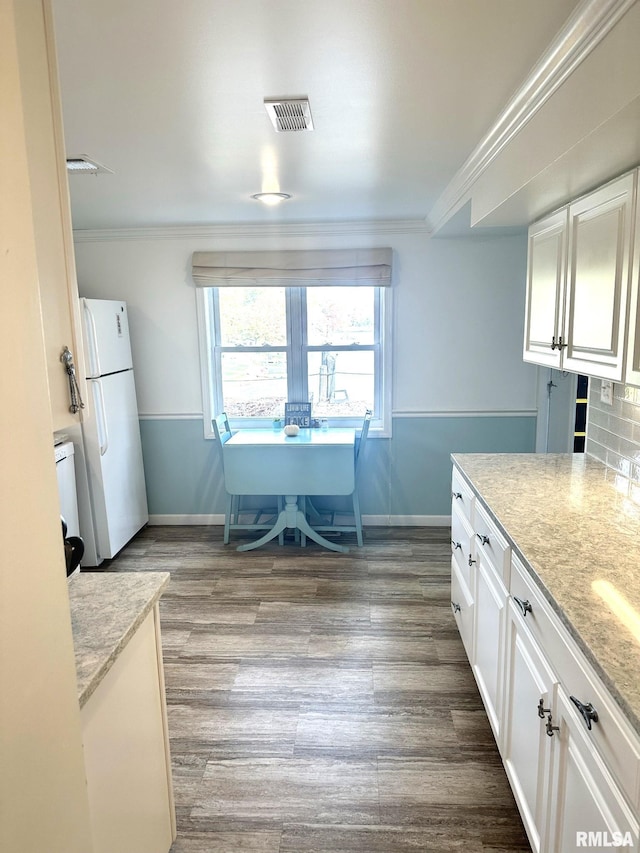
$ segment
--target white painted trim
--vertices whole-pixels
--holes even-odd
[[[467,418],[490,417],[533,417],[537,416],[537,409],[527,409],[525,410],[473,410],[457,411],[453,410],[433,411],[410,410],[400,411],[395,411],[391,414],[394,419],[405,419],[418,418],[422,419],[439,418]]]
[[[379,234],[410,234],[419,233],[429,237],[429,227],[424,219],[418,220],[372,220],[317,223],[271,223],[267,224],[243,223],[195,226],[165,226],[142,228],[104,229],[74,230],[74,239],[76,243],[128,240],[203,238],[269,237],[366,235]]]
[[[203,412],[185,413],[147,413],[139,412],[139,420],[203,420]]]
[[[449,527],[451,522],[451,515],[415,516],[404,515],[400,516],[369,515],[362,517],[363,526],[422,526],[429,527],[442,526]],[[180,515],[158,514],[149,516],[149,526],[196,526],[200,525],[213,526],[224,526],[224,514],[188,514]]]
[[[450,182],[431,210],[426,220],[431,234],[439,230],[468,200],[472,187],[493,161],[611,30],[637,0],[583,0],[574,11],[500,115],[494,124]]]
[[[492,417],[536,417],[538,413],[536,409],[527,409],[523,410],[468,410],[462,411],[448,410],[436,411],[414,410],[399,410],[391,412],[391,419],[408,419],[412,418],[419,419],[456,417],[461,418]],[[139,412],[139,420],[204,420],[203,412],[183,413],[149,413]],[[373,437],[376,433],[378,437],[390,437],[390,433],[372,429],[368,437]]]

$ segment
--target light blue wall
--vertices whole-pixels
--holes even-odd
[[[536,417],[450,417],[394,419],[392,439],[370,439],[366,447],[365,462],[360,490],[363,515],[418,520],[425,516],[449,515],[451,467],[449,454],[453,452],[534,452]],[[222,514],[224,510],[224,493],[218,444],[203,438],[202,420],[153,420],[141,420],[141,430],[150,515],[201,516]]]

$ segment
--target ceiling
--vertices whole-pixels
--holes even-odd
[[[359,0],[53,0],[67,157],[87,155],[112,170],[114,174],[70,175],[73,225],[77,230],[215,224],[423,220],[504,108],[576,6],[574,0]],[[263,106],[265,97],[308,96],[315,128],[312,132],[276,133]],[[265,189],[289,193],[293,197],[276,208],[266,208],[250,196]]]

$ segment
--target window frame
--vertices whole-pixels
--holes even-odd
[[[223,352],[287,352],[287,392],[289,399],[306,399],[307,369],[307,353],[327,350],[326,345],[310,345],[307,338],[306,319],[306,287],[285,286],[286,305],[287,345],[248,347],[225,347],[217,345],[220,335],[218,287],[195,287],[203,410],[204,438],[215,439],[211,421],[222,410],[221,357]],[[374,351],[374,398],[380,411],[376,411],[371,422],[369,436],[391,437],[391,417],[392,287],[373,287],[377,294],[374,303],[374,342],[370,344],[331,345],[331,351]],[[270,428],[271,418],[236,418],[230,417],[231,428]],[[362,424],[362,417],[336,417],[336,425],[359,428]]]

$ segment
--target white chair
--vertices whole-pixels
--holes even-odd
[[[356,440],[354,463],[355,470],[354,475],[354,490],[350,496],[352,505],[351,512],[325,508],[317,509],[308,496],[305,500],[305,510],[308,516],[309,522],[313,528],[319,532],[355,532],[358,546],[363,546],[362,522],[359,503],[358,486],[362,470],[362,463],[371,419],[373,414],[371,410],[366,410],[360,435]],[[351,514],[353,518],[353,523],[349,524],[336,523],[336,516]],[[305,545],[306,537],[302,536],[301,545]]]
[[[281,497],[277,497],[277,507],[240,508],[240,496],[230,494],[226,489],[225,483],[226,500],[224,530],[223,543],[228,544],[231,530],[268,530],[272,528],[274,519],[283,507],[283,501]],[[233,433],[230,427],[227,415],[223,412],[212,419],[212,426],[221,450],[221,459],[224,476],[224,446]],[[251,514],[253,520],[248,523],[240,523],[241,514]],[[280,533],[278,544],[282,545],[285,537]],[[262,522],[263,516],[269,516]]]

